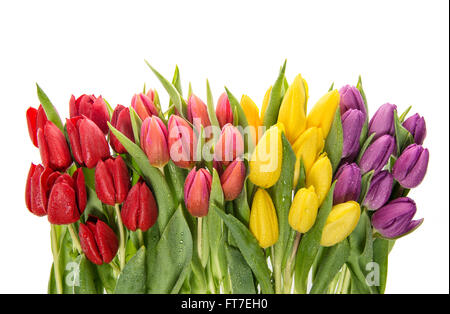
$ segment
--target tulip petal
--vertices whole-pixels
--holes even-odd
[[[79,230],[79,234],[80,242],[82,249],[87,258],[92,262],[97,265],[102,265],[103,262],[101,257],[96,243],[94,234],[87,225],[83,224],[80,224]]]

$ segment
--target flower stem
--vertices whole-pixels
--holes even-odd
[[[350,287],[351,277],[350,270],[348,269],[346,265],[345,266],[345,273],[344,275],[342,288],[339,293],[342,294],[346,294],[348,293],[349,285]]]
[[[271,250],[272,260],[274,262],[273,269],[273,273],[275,280],[275,293],[277,294],[281,294],[281,266],[280,264],[276,262],[274,246],[271,246]]]
[[[125,241],[124,228],[121,216],[120,210],[120,206],[119,204],[115,204],[115,211],[117,218],[119,230],[119,237],[120,235],[119,244],[119,252],[120,270],[124,270],[126,260],[124,259],[126,258],[125,253]]]
[[[68,227],[69,232],[72,239],[73,246],[74,250],[78,251],[79,254],[82,254],[82,250],[80,242],[77,234],[75,231],[75,229],[74,224],[70,224],[66,227]]]
[[[62,280],[58,261],[58,257],[59,255],[58,250],[58,246],[55,225],[51,224],[51,246],[53,258],[53,263],[54,271],[56,286],[57,294],[61,294],[63,293],[62,284]]]
[[[197,231],[197,245],[198,255],[201,261],[202,259],[202,221],[203,221],[202,217],[200,217],[198,218]]]
[[[296,232],[296,237],[294,241],[291,254],[286,264],[285,269],[284,276],[284,280],[283,293],[288,294],[291,292],[292,284],[292,271],[293,263],[297,253],[298,248],[301,238],[302,233]]]
[[[140,229],[138,229],[136,230],[139,242],[140,247],[144,246],[145,244],[142,230]]]

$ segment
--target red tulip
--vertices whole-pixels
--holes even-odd
[[[99,200],[106,204],[111,205],[119,204],[123,202],[128,194],[130,183],[130,178],[127,167],[121,156],[120,155],[115,158],[107,159],[105,162],[101,161],[98,162],[95,172],[95,188]]]
[[[85,116],[91,120],[101,129],[104,134],[107,134],[109,130],[107,123],[110,119],[108,110],[105,102],[101,96],[97,98],[93,95],[86,95],[84,94],[76,99],[72,94],[69,104],[70,112],[70,119],[79,116]]]
[[[133,142],[135,141],[131,121],[129,108],[121,105],[117,105],[113,113],[111,121],[112,126],[129,138]],[[126,149],[123,146],[113,133],[111,131],[110,136],[110,145],[117,153],[122,154],[127,153]]]
[[[158,214],[158,209],[155,200],[151,191],[144,182],[139,182],[133,186],[129,192],[127,197],[122,207],[121,214],[123,223],[129,230],[134,231],[139,230],[146,231],[153,226],[156,221]]]
[[[50,121],[46,121],[43,127],[37,130],[37,139],[41,157],[44,167],[49,167],[55,170],[62,171],[66,170],[72,163],[72,159],[66,139],[61,130],[54,124]]]
[[[38,147],[37,134],[37,130],[45,125],[46,120],[47,122],[47,117],[43,108],[41,104],[38,109],[32,108],[34,107],[29,107],[26,113],[26,117],[27,121],[29,135],[31,140],[32,140],[34,146]]]
[[[118,241],[117,237],[111,228],[107,224],[95,217],[90,216],[86,224],[80,224],[79,233],[80,243],[83,251],[88,259],[96,265],[101,265],[104,263],[110,263],[115,256],[118,250]]]
[[[166,127],[160,118],[156,116],[152,116],[145,119],[143,123],[142,122],[140,141],[141,147],[146,154],[149,160],[150,164],[156,167],[163,167],[169,161],[168,136],[168,132]]]
[[[221,134],[215,146],[214,151],[214,158],[219,161],[220,161],[226,166],[234,160],[239,157],[244,153],[244,142],[241,134],[238,129],[231,124],[226,124],[222,129]]]
[[[194,167],[190,172],[186,178],[184,188],[184,198],[186,206],[191,215],[195,217],[202,217],[208,215],[209,205],[209,200],[211,188],[212,177],[208,170],[202,168],[197,171]]]
[[[198,97],[192,93],[188,101],[187,108],[187,113],[188,119],[194,126],[199,133],[202,125],[204,127],[207,127],[211,126],[211,124],[208,113],[206,104]]]
[[[188,123],[182,118],[176,115],[171,115],[169,119],[168,126],[169,136],[168,140],[170,156],[172,160],[178,167],[190,169],[194,164],[194,144],[196,141],[196,137],[192,129]]]
[[[103,133],[97,125],[89,119],[85,117],[74,117],[76,118],[67,119],[66,127],[73,155],[76,162],[89,168],[94,168],[100,160],[106,160],[110,155],[109,148]]]
[[[131,105],[141,119],[141,120],[145,120],[146,118],[151,116],[154,115],[158,115],[158,112],[153,102],[153,99],[142,93],[138,94],[135,94],[132,98]]]
[[[241,192],[244,184],[246,173],[246,168],[244,162],[240,160],[234,160],[226,169],[220,178],[223,191],[224,195],[226,201],[230,201],[237,198]]]
[[[228,123],[233,123],[233,114],[229,100],[227,95],[225,92],[219,97],[218,102],[216,108],[216,115],[219,122],[221,128]]]

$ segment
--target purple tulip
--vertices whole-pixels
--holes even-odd
[[[343,164],[338,170],[335,176],[335,178],[337,181],[335,186],[333,198],[335,204],[343,203],[349,201],[357,201],[359,197],[361,190],[361,175],[360,168],[354,163],[350,164]]]
[[[381,235],[387,238],[396,238],[412,231],[418,227],[423,222],[423,218],[418,220],[412,220],[416,212],[416,204],[412,199],[405,197],[401,197],[390,202],[375,212],[372,218],[372,225]]]
[[[394,123],[394,112],[397,108],[394,104],[386,103],[379,108],[373,116],[369,123],[369,135],[375,133],[374,140],[386,134],[390,135],[394,135],[395,128]]]
[[[359,163],[359,165],[363,174],[372,170],[376,172],[380,171],[385,166],[394,150],[396,146],[395,140],[393,136],[388,135],[384,135],[374,141],[367,149],[364,153]]]
[[[339,91],[340,97],[340,111],[342,116],[346,112],[351,109],[356,109],[362,111],[365,118],[367,114],[363,99],[360,92],[356,87],[348,85],[344,85]]]
[[[348,158],[353,159],[356,157],[359,150],[359,142],[361,134],[362,129],[365,121],[365,116],[363,112],[359,110],[355,109],[348,109],[342,116],[343,140],[343,145],[342,158]]]
[[[387,171],[381,171],[374,175],[371,181],[370,186],[365,198],[363,205],[370,210],[376,210],[383,206],[388,201],[392,191],[393,183],[393,178],[392,174]]]
[[[421,145],[411,144],[405,149],[395,163],[392,172],[394,177],[403,187],[408,188],[413,188],[419,185],[422,181],[426,173],[428,164],[429,156],[428,149],[424,149]]]
[[[404,120],[403,127],[404,127],[411,133],[414,138],[414,142],[417,144],[422,145],[427,133],[426,128],[426,124],[424,118],[420,116],[416,113],[405,121]]]

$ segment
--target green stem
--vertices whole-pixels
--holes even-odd
[[[124,228],[121,216],[120,209],[120,205],[119,204],[115,204],[115,211],[117,218],[119,230],[119,237],[120,235],[119,244],[119,252],[120,270],[124,270],[126,259],[125,261],[126,256],[125,245],[125,239]]]
[[[285,269],[284,276],[283,293],[285,294],[289,294],[291,293],[292,283],[293,277],[292,279],[293,272],[292,274],[293,263],[295,259],[300,241],[301,237],[301,233],[297,232],[296,237],[294,241],[291,254],[286,264]]]
[[[197,229],[197,245],[198,255],[201,261],[202,259],[202,219],[203,221],[202,217],[200,217],[198,218]]]
[[[68,227],[69,232],[72,239],[74,250],[78,251],[79,254],[82,254],[82,250],[80,242],[77,234],[75,230],[74,224],[70,224],[66,227]]]
[[[142,230],[141,229],[137,229],[136,233],[137,231],[137,233],[140,247],[145,246],[145,244]]]
[[[277,294],[281,294],[281,282],[282,284],[281,275],[281,266],[280,264],[276,262],[275,251],[274,246],[271,246],[271,252],[273,264],[273,272],[275,280],[275,293]]]
[[[57,294],[62,294],[63,292],[62,285],[62,281],[58,260],[58,255],[59,257],[58,250],[58,246],[55,225],[51,224],[51,246],[53,258],[53,263],[54,271],[56,286]]]
[[[108,264],[112,267],[115,277],[117,278],[121,272],[120,269],[114,261],[112,261]]]
[[[351,280],[351,276],[350,271],[346,265],[344,265],[345,267],[345,271],[342,288],[340,292],[340,294],[347,294],[348,292]]]

